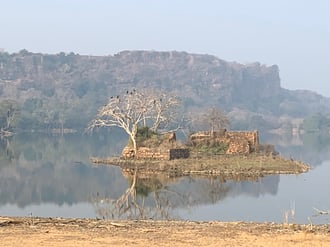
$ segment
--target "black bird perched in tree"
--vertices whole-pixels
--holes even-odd
[[[118,94],[116,98],[119,99],[119,98]]]
[[[129,93],[128,89],[126,93],[128,94]]]

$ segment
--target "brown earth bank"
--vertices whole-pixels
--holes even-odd
[[[277,246],[330,246],[330,225],[310,225],[288,224],[260,223],[232,222],[200,222],[178,221],[119,221],[88,219],[39,218],[33,217],[0,217],[0,246]]]

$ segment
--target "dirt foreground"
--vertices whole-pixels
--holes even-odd
[[[80,219],[9,217],[0,217],[0,246],[254,246],[330,246],[330,225],[303,225],[289,224],[255,223],[233,222],[229,223],[223,222],[193,222],[171,221],[119,221]]]

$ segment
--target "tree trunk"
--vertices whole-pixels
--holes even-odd
[[[132,138],[131,136],[131,140],[133,144],[134,156],[136,156],[137,152],[137,146],[135,138]]]
[[[134,155],[136,156],[137,152],[137,144],[136,142],[137,128],[138,130],[137,125],[133,125],[131,134],[130,135],[131,140],[133,144]]]

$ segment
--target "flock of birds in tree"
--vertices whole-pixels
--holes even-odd
[[[130,92],[128,89],[126,92],[126,94],[134,95],[132,94],[136,92],[136,91],[134,88],[133,91]],[[118,95],[114,98],[119,99],[120,96]],[[112,99],[115,97],[113,96],[109,97]]]
[[[127,90],[126,92],[127,96],[128,94],[132,95],[136,93],[136,91],[134,88],[133,91],[131,91]],[[114,98],[119,99],[120,97],[118,94],[116,97],[112,96],[109,98],[112,99]],[[162,102],[162,98],[160,98],[159,101]],[[154,101],[154,105],[156,102],[156,98]]]

